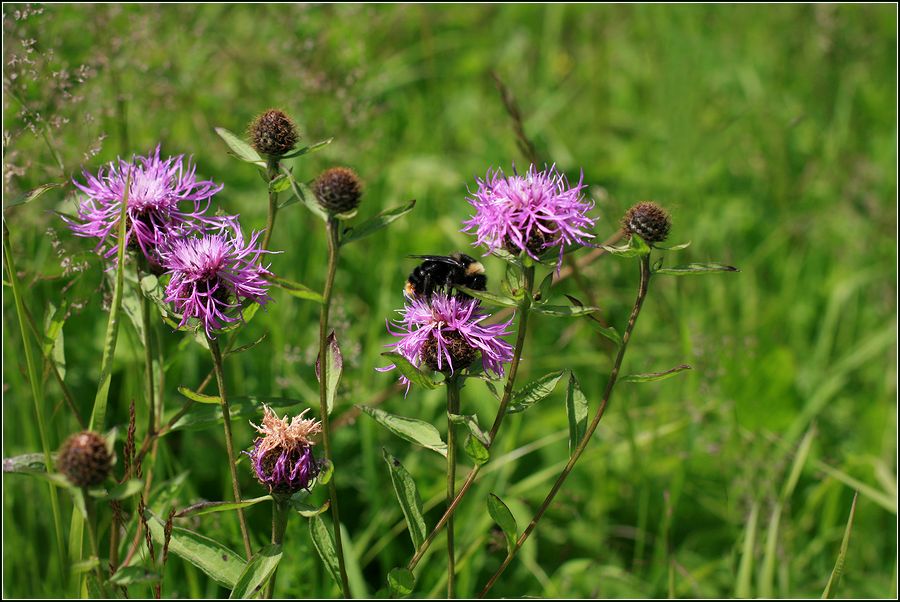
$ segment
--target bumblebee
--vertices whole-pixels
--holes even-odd
[[[408,299],[423,298],[429,299],[434,292],[440,291],[450,294],[450,290],[458,286],[462,286],[473,290],[482,291],[486,290],[487,279],[483,265],[478,261],[470,256],[460,253],[455,253],[448,256],[428,255],[416,255],[411,257],[425,260],[414,269],[408,279],[404,288],[404,294]],[[457,290],[455,296],[463,298],[471,298],[471,296]]]

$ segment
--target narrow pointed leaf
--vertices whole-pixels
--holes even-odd
[[[461,415],[451,414],[450,419],[453,423],[458,424],[465,425],[471,434],[485,445],[489,445],[489,437],[481,429],[478,423],[476,415]]]
[[[575,306],[549,305],[536,305],[531,308],[533,312],[556,317],[577,317],[589,315],[600,311],[600,307],[586,306],[579,307]]]
[[[327,511],[330,507],[330,500],[326,500],[321,506],[317,507],[304,503],[298,500],[290,499],[289,503],[292,509],[302,516],[307,518],[311,518],[319,515]]]
[[[650,373],[632,374],[622,377],[622,382],[629,382],[633,383],[646,382],[652,382],[664,380],[672,377],[681,372],[692,369],[690,365],[682,364],[664,372]]]
[[[281,157],[282,160],[294,158],[317,151],[332,142],[334,138],[328,138],[328,139],[320,141],[311,145],[305,146],[290,152],[287,154]]]
[[[42,185],[30,191],[23,196],[16,200],[4,205],[3,208],[4,211],[12,207],[32,202],[36,200],[48,191],[58,188],[64,187],[67,183],[63,182],[56,182]]]
[[[511,512],[504,502],[492,492],[488,497],[487,503],[489,514],[505,534],[507,541],[507,551],[510,552],[515,545],[518,536],[517,531],[517,523]]]
[[[564,373],[563,369],[543,376],[536,380],[529,383],[519,390],[514,393],[513,397],[508,409],[508,413],[516,413],[524,411],[545,398],[551,394]]]
[[[429,389],[433,389],[437,387],[438,383],[434,382],[428,375],[413,364],[403,356],[396,352],[386,352],[381,355],[391,360],[399,372],[414,384]]]
[[[672,251],[685,249],[691,245],[691,241],[689,241],[684,243],[671,245],[664,245],[657,243],[653,244],[653,248],[664,251]]]
[[[195,392],[184,386],[179,386],[177,389],[180,394],[187,398],[199,403],[208,404],[221,404],[221,397],[207,395]]]
[[[842,540],[838,556],[834,567],[822,595],[822,599],[828,599],[833,597],[837,586],[843,573],[852,530],[858,496],[858,491],[854,496],[851,506],[849,515]]]
[[[446,457],[447,453],[447,444],[442,440],[439,432],[432,424],[419,420],[391,414],[375,408],[358,405],[361,410],[370,416],[377,422],[401,438],[436,452]]]
[[[461,286],[455,287],[460,291],[465,293],[489,305],[504,307],[518,307],[518,301],[510,297],[498,295],[484,291],[477,291]]]
[[[388,575],[388,583],[390,591],[392,597],[398,598],[402,598],[411,594],[415,586],[416,580],[414,574],[405,567],[399,567],[391,570]]]
[[[570,458],[584,436],[587,427],[588,407],[588,402],[574,374],[570,372],[567,389],[566,402],[566,407],[569,426],[569,448]]]
[[[398,459],[391,455],[387,450],[383,448],[383,457],[389,468],[392,484],[407,523],[409,532],[413,543],[414,549],[418,550],[423,543],[427,534],[427,529],[423,515],[422,502],[414,480]]]
[[[143,490],[144,484],[140,479],[131,479],[106,490],[101,488],[88,492],[92,497],[110,501],[126,499],[135,495]]]
[[[737,272],[741,271],[737,267],[716,263],[693,263],[689,264],[667,268],[660,268],[654,271],[654,274],[658,274],[678,276],[701,274],[715,272]]]
[[[353,227],[346,230],[342,236],[340,243],[343,245],[360,239],[370,235],[384,228],[394,221],[402,217],[411,211],[416,204],[416,200],[410,200],[404,205],[392,208],[384,211]]]
[[[327,337],[326,346],[326,409],[329,415],[333,411],[339,383],[342,374],[343,360],[341,352],[334,331]],[[321,358],[317,358],[316,365],[316,376],[321,382],[320,371],[320,364]]]
[[[466,438],[464,445],[464,450],[466,454],[476,465],[480,466],[488,462],[490,457],[489,451],[485,445],[475,437],[470,434]]]
[[[229,398],[229,408],[232,421],[241,418],[250,418],[259,419],[262,413],[262,405],[265,404],[274,409],[294,406],[302,403],[300,400],[285,398],[245,396]],[[223,424],[221,404],[194,404],[174,425],[170,432],[180,430],[198,430]]]
[[[602,248],[611,254],[625,258],[645,256],[650,253],[651,249],[641,237],[633,233],[626,244],[619,246],[611,246],[603,245]]]
[[[236,157],[244,161],[265,167],[266,162],[253,147],[231,131],[221,127],[216,127],[215,131],[220,136]]]
[[[298,202],[302,203],[314,214],[324,221],[328,220],[328,214],[318,203],[315,198],[314,194],[307,184],[297,181],[290,171],[286,170],[284,172],[288,177],[293,196],[280,205],[279,208],[285,208]]]
[[[323,298],[320,293],[300,283],[271,274],[266,276],[268,281],[282,289],[290,295],[300,299],[309,300],[319,303],[323,302]]]
[[[181,518],[193,516],[197,516],[214,513],[240,509],[252,506],[262,502],[272,500],[271,496],[268,495],[255,498],[242,500],[241,502],[202,502],[194,504],[176,513],[176,518]]]
[[[227,351],[223,354],[226,356],[237,354],[242,352],[247,351],[257,346],[267,338],[268,333],[263,333],[262,335],[252,342],[235,348]]]
[[[333,535],[320,516],[315,516],[309,520],[309,528],[311,539],[318,554],[336,584],[340,585],[342,582],[340,573],[338,557],[336,553]]]
[[[282,546],[278,544],[271,544],[264,547],[256,553],[240,575],[229,597],[231,599],[241,599],[255,597],[275,571],[282,557]]]
[[[121,567],[109,578],[108,583],[122,587],[138,584],[146,584],[159,582],[161,578],[160,574],[141,566],[132,566]]]

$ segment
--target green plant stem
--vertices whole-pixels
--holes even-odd
[[[89,496],[87,488],[82,488],[81,491],[85,508],[86,516],[85,521],[88,534],[89,544],[91,548],[91,553],[98,561],[98,566],[93,569],[94,574],[98,581],[98,586],[102,588],[104,581],[99,563],[99,545],[97,536],[96,525],[97,520],[95,504],[93,499]]]
[[[339,244],[339,230],[337,220],[330,215],[326,224],[328,244],[328,266],[320,318],[319,345],[319,380],[320,408],[322,419],[322,439],[326,459],[334,466],[331,449],[329,419],[329,410],[327,406],[327,344],[327,338],[329,315],[334,279],[338,260]],[[343,551],[336,483],[337,470],[335,470],[328,484],[331,510],[333,519],[336,552],[338,559],[342,591],[345,598],[351,598]]]
[[[616,383],[625,353],[648,290],[650,277],[649,254],[640,258],[640,281],[638,293],[629,318],[627,326],[622,337],[622,341],[606,386],[602,400],[593,420],[561,473],[535,515],[501,565],[482,590],[479,597],[484,597],[502,574],[533,531],[586,448],[592,436],[604,414]]]
[[[262,243],[262,249],[268,250],[271,237],[278,209],[278,193],[268,189],[268,211],[266,228]],[[267,167],[266,169],[267,181],[270,185],[272,180],[276,178],[279,173],[280,168],[278,158],[267,158]]]
[[[454,375],[448,378],[446,383],[447,393],[448,430],[447,439],[447,501],[448,509],[455,496],[456,456],[455,425],[451,417],[459,413],[460,401],[460,386],[458,377]],[[455,595],[455,560],[454,537],[454,522],[451,514],[447,522],[447,551],[448,555],[447,592],[448,599],[453,599]]]
[[[227,453],[234,498],[237,503],[242,500],[239,486],[232,434],[230,414],[225,384],[222,357],[217,341],[211,337],[207,337],[208,344],[213,360],[222,411]],[[245,550],[248,563],[252,556],[252,549],[245,517],[242,508],[238,508],[237,512]]]
[[[489,451],[493,444],[504,418],[511,399],[525,341],[529,314],[533,297],[535,274],[533,266],[524,267],[525,291],[524,296],[518,307],[519,319],[516,342],[507,380],[496,416],[488,436],[489,441],[486,447]],[[407,565],[408,570],[412,571],[427,551],[436,536],[447,523],[474,482],[481,467],[476,464],[470,471],[465,481],[441,518]]]
[[[287,500],[277,495],[273,495],[272,522],[272,535],[271,544],[283,545],[284,536],[286,529],[289,512]],[[269,599],[273,598],[277,572],[277,565],[272,574],[266,587],[264,598]]]
[[[140,310],[144,335],[145,390],[149,411],[148,415],[147,438],[152,437],[156,428],[156,403],[154,389],[153,358],[153,351],[150,312],[150,299],[138,290],[141,300]],[[140,282],[141,271],[139,270],[138,276]]]
[[[3,231],[3,251],[8,278],[12,289],[25,355],[27,370],[32,393],[38,429],[46,468],[48,473],[53,471],[53,464],[43,411],[43,397],[42,384],[38,377],[38,372],[30,341],[28,340],[25,316],[25,309],[19,280],[12,255],[8,229],[4,220],[2,227]],[[56,488],[53,484],[48,483],[55,534],[60,563],[59,568],[65,582],[67,573],[66,566],[67,565],[60,514],[58,495]]]

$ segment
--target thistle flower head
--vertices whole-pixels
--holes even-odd
[[[136,246],[152,264],[159,265],[158,247],[166,237],[182,236],[209,228],[224,228],[230,218],[205,216],[211,197],[223,188],[211,181],[197,179],[195,166],[189,161],[185,163],[182,155],[161,159],[159,145],[153,154],[135,157],[130,162],[119,159],[101,168],[96,175],[84,171],[85,184],[73,180],[74,185],[86,195],[78,207],[76,220],[64,218],[76,236],[99,238],[97,250],[109,258],[116,254],[122,205],[128,181],[125,243]]]
[[[83,431],[69,437],[60,449],[57,461],[57,467],[73,485],[80,487],[92,487],[101,484],[109,474],[112,466],[112,457],[107,447],[105,439],[97,433],[90,431]]]
[[[313,436],[321,432],[321,424],[317,420],[303,418],[308,409],[295,416],[288,423],[288,417],[280,418],[266,405],[261,425],[250,424],[262,435],[255,440],[252,450],[248,452],[255,475],[259,482],[268,488],[270,492],[290,494],[309,487],[310,483],[319,474],[319,466],[312,454]]]
[[[259,154],[278,158],[291,151],[299,140],[299,136],[294,122],[283,111],[276,109],[269,109],[258,116],[249,125],[248,132],[252,146]]]
[[[622,222],[624,230],[627,235],[638,234],[646,243],[651,244],[663,242],[667,238],[671,225],[671,219],[668,213],[656,203],[647,201],[638,203],[630,208],[626,213]]]
[[[476,235],[476,244],[486,245],[489,253],[499,249],[505,249],[516,254],[523,251],[536,260],[541,253],[552,247],[559,247],[558,269],[561,264],[564,247],[568,244],[588,244],[588,239],[595,237],[589,230],[596,222],[586,214],[595,205],[583,199],[583,173],[576,186],[570,186],[565,176],[557,171],[555,165],[540,172],[533,164],[524,176],[517,175],[507,176],[500,170],[488,171],[485,179],[478,179],[478,189],[466,199],[475,209],[475,213],[464,225],[463,231]]]
[[[414,298],[400,312],[402,316],[400,320],[393,323],[394,331],[388,321],[388,332],[399,339],[387,347],[399,353],[417,367],[424,365],[433,370],[451,374],[469,367],[480,353],[484,370],[497,376],[503,376],[504,364],[512,359],[513,347],[500,337],[510,334],[508,330],[513,318],[504,323],[486,325],[482,324],[490,315],[481,310],[479,300],[448,295],[442,292],[436,292],[429,298]],[[387,371],[396,367],[392,365],[377,370]],[[400,381],[409,385],[409,380],[401,375]]]
[[[352,169],[344,167],[335,167],[326,170],[319,175],[313,185],[313,192],[320,206],[330,212],[339,214],[348,212],[357,208],[360,202],[362,194],[362,185],[358,176]]]
[[[244,240],[240,228],[236,223],[232,233],[226,232],[192,237],[172,239],[160,247],[160,253],[163,267],[171,277],[165,289],[165,301],[173,304],[176,311],[183,315],[180,326],[184,326],[190,318],[197,318],[202,324],[208,336],[213,336],[211,331],[241,320],[240,313],[233,310],[240,308],[243,301],[248,299],[263,304],[270,299],[267,293],[269,283],[265,278],[270,272],[261,265],[261,254],[268,253],[256,244],[261,232],[254,232],[248,242]]]

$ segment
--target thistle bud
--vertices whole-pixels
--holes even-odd
[[[320,466],[312,454],[313,436],[321,431],[321,424],[315,420],[302,418],[308,409],[291,419],[289,424],[287,417],[278,418],[268,406],[264,406],[264,416],[260,426],[253,425],[262,436],[256,439],[252,450],[248,453],[255,476],[260,483],[268,488],[270,493],[289,495],[308,488],[319,472]]]
[[[649,244],[660,243],[667,238],[671,225],[671,220],[669,215],[664,209],[654,202],[641,202],[629,208],[624,217],[622,223],[625,233],[629,235],[636,234]]]
[[[256,117],[249,126],[248,133],[253,148],[262,155],[277,158],[282,156],[291,151],[299,140],[299,136],[294,122],[283,112],[277,109],[270,109]]]
[[[351,169],[344,167],[333,167],[322,172],[313,184],[313,192],[320,206],[332,213],[338,214],[350,212],[358,207],[362,193],[362,184],[356,173]]]
[[[59,452],[57,467],[73,485],[80,487],[89,487],[96,486],[102,483],[110,473],[112,462],[112,458],[104,438],[95,432],[83,431],[69,437],[64,443]]]

